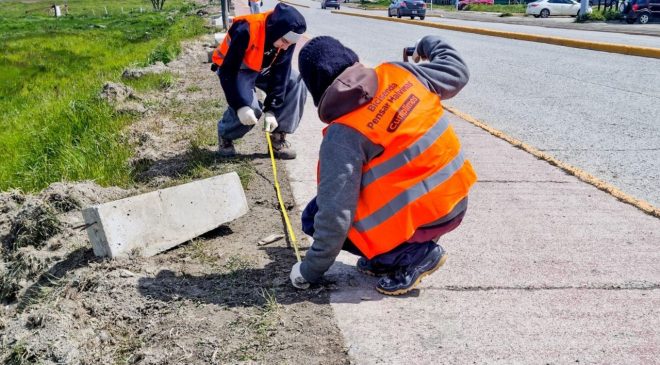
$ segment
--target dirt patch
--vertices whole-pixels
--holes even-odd
[[[329,304],[329,294],[335,287],[331,282],[303,292],[292,288],[287,277],[296,257],[285,239],[258,247],[259,240],[285,232],[275,193],[265,139],[260,131],[252,131],[237,146],[242,157],[226,160],[216,158],[216,122],[225,106],[218,80],[208,69],[206,48],[212,36],[185,45],[181,57],[167,66],[178,75],[173,85],[166,89],[137,95],[150,111],[126,130],[127,139],[137,147],[133,162],[139,184],[132,190],[100,187],[90,182],[73,184],[58,182],[34,197],[15,192],[0,193],[0,238],[3,243],[0,276],[14,278],[5,284],[14,293],[5,297],[0,314],[0,360],[7,364],[206,364],[263,363],[340,364],[349,361]],[[82,226],[81,209],[86,206],[229,171],[237,171],[246,190],[250,211],[243,217],[179,247],[150,258],[98,259],[93,254]],[[36,225],[38,234],[24,245],[12,246],[10,241],[18,221],[24,226]],[[280,176],[287,208],[294,206],[285,171]]]

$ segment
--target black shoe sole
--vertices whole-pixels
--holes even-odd
[[[235,157],[237,156],[237,152],[235,150],[233,151],[225,151],[219,150],[215,152],[218,157],[228,158],[231,157]]]
[[[442,266],[443,266],[447,259],[447,253],[445,253],[440,259],[436,265],[431,269],[421,274],[414,283],[410,287],[393,291],[388,291],[378,287],[377,285],[376,290],[382,294],[392,296],[397,296],[405,294],[411,291],[416,288],[419,283],[421,283],[422,279],[438,270]]]
[[[279,160],[291,160],[296,159],[297,155],[292,156],[288,155],[289,156],[280,154],[278,152],[274,151],[274,157]]]

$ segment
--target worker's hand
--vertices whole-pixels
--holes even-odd
[[[418,51],[419,44],[421,39],[418,39],[415,43],[414,47],[414,51],[412,57],[414,63],[417,63],[421,61],[422,59]]]
[[[310,285],[304,278],[301,273],[300,269],[302,262],[297,262],[292,268],[290,275],[290,278],[293,286],[299,289],[308,289]]]
[[[266,112],[264,118],[264,131],[273,133],[272,132],[278,127],[278,123],[276,119],[275,115],[269,112]]]
[[[258,118],[257,118],[253,109],[247,106],[246,106],[239,109],[238,108],[237,115],[241,124],[248,126],[254,125],[258,122]]]

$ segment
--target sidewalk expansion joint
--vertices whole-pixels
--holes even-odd
[[[625,152],[656,151],[660,151],[660,148],[648,148],[626,149],[606,149],[584,148],[577,149],[575,148],[567,148],[563,149],[560,148],[556,149],[539,149],[540,151],[549,152],[557,152],[580,151],[590,151],[613,152]]]
[[[534,183],[546,183],[567,184],[572,182],[566,181],[542,180],[479,180],[476,182],[481,183]]]
[[[574,286],[570,285],[566,286],[552,286],[548,285],[534,286],[454,286],[452,285],[441,287],[430,286],[425,288],[425,290],[445,291],[459,291],[463,292],[482,291],[512,290],[521,291],[539,291],[562,290],[610,290],[614,291],[621,290],[656,290],[660,289],[660,283],[645,283],[635,284],[626,283],[622,284],[587,285],[582,286],[580,285]]]

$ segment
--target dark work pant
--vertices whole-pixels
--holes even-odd
[[[460,225],[465,214],[465,210],[450,220],[432,227],[421,228],[417,231],[424,230],[432,231],[434,234],[434,239],[422,242],[403,242],[390,251],[373,257],[370,261],[371,265],[375,268],[397,268],[417,264],[432,250],[438,246],[436,242],[443,235],[452,231]],[[318,210],[315,197],[307,205],[302,214],[302,226],[303,232],[310,236],[314,235],[314,218]],[[347,238],[341,249],[353,254],[364,257],[364,254]]]
[[[273,111],[278,122],[278,126],[274,132],[282,132],[288,134],[293,134],[298,127],[302,117],[307,95],[307,90],[297,71],[291,69],[291,74],[287,83],[285,96],[282,105],[277,109]],[[241,138],[251,130],[254,126],[248,126],[241,124],[236,111],[228,106],[222,117],[218,122],[217,126],[219,139],[235,140]],[[262,90],[266,90],[268,81],[268,77],[260,75],[253,81],[248,77],[249,73],[243,73],[239,72],[238,78],[238,82],[255,82],[255,87]],[[257,94],[255,89],[253,93],[251,107],[255,111],[255,115],[260,118],[262,114],[262,106],[258,99]]]

